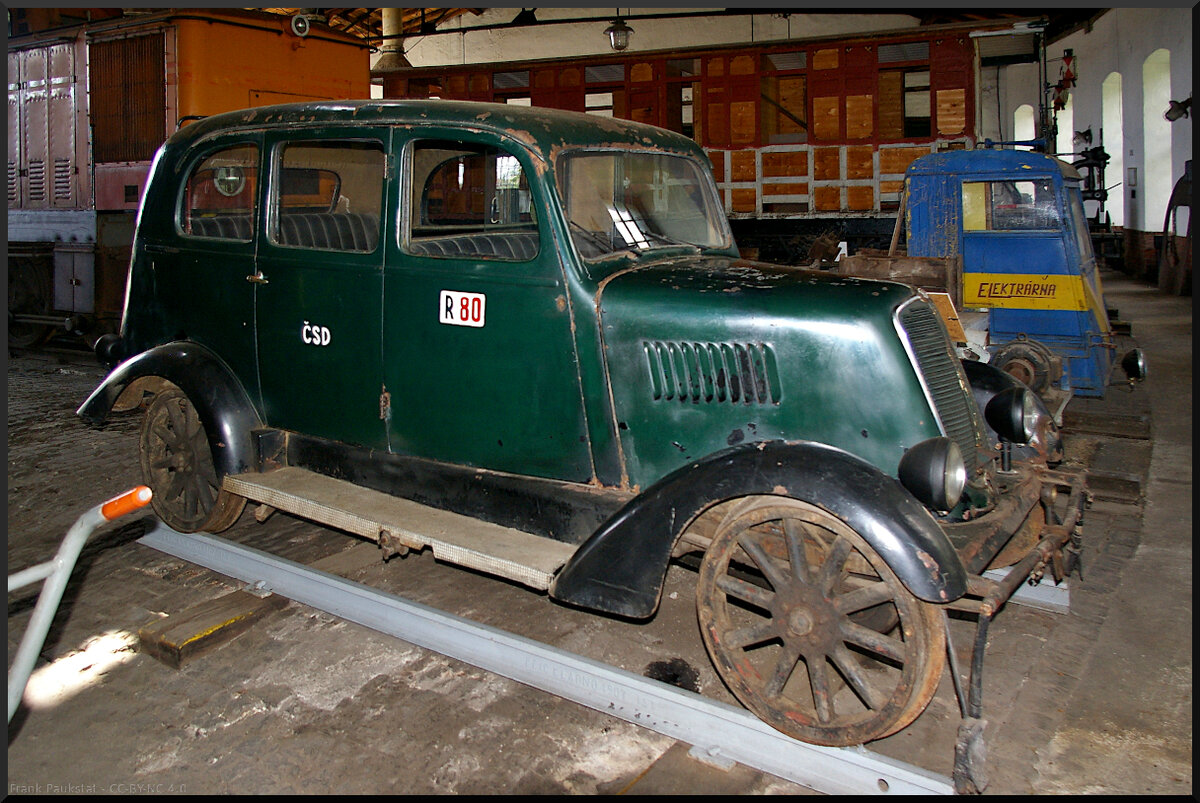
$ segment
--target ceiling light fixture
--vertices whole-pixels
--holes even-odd
[[[626,24],[619,13],[619,9],[617,9],[617,16],[614,22],[605,30],[605,34],[609,37],[611,48],[615,51],[623,51],[628,48],[630,37],[634,31],[631,27]]]

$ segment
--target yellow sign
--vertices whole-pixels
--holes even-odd
[[[963,276],[963,304],[969,307],[1085,311],[1089,309],[1088,295],[1084,287],[1085,281],[1081,276],[1053,275],[999,274],[965,272]]]

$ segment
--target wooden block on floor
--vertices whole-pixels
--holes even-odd
[[[168,665],[177,669],[195,657],[227,642],[247,629],[256,621],[267,614],[285,606],[289,600],[277,594],[260,597],[239,589],[179,613],[151,623],[139,630],[139,649]]]
[[[339,552],[311,563],[309,567],[340,576],[347,576],[364,567],[381,563],[383,559],[383,554],[378,544],[373,542],[360,542]]]

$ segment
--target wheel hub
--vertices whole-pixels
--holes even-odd
[[[813,619],[807,610],[803,608],[798,608],[791,611],[787,618],[788,628],[791,634],[797,636],[804,636],[811,632],[814,626]]]
[[[777,606],[773,614],[785,626],[784,638],[800,638],[809,648],[831,649],[837,640],[837,620],[839,615],[830,601],[814,588],[796,583],[789,587],[777,590]]]

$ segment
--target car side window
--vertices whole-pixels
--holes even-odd
[[[258,146],[251,144],[241,144],[220,150],[206,157],[194,166],[186,184],[180,219],[181,231],[186,235],[236,241],[248,241],[252,239],[256,208],[259,153]]]
[[[538,222],[531,196],[528,177],[518,158],[510,152],[495,146],[466,142],[427,140],[412,144],[407,251],[417,255],[443,258],[529,261],[537,256],[539,249]]]
[[[378,245],[386,158],[381,142],[342,141],[289,142],[281,147],[272,177],[269,217],[269,238],[273,243],[287,247],[350,252],[373,252]]]
[[[1062,226],[1052,181],[1048,179],[1013,181],[964,182],[962,190],[964,231],[976,231],[1060,230]]]

